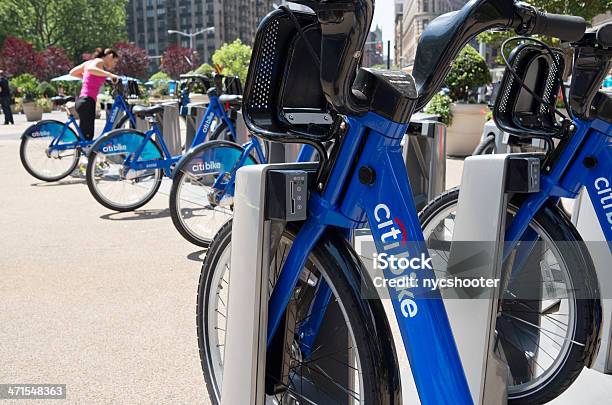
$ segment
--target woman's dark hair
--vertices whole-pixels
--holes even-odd
[[[117,52],[111,48],[107,48],[103,50],[102,48],[96,48],[96,49],[92,54],[93,58],[102,58],[106,56],[111,55],[114,57],[112,58],[117,58],[118,56]]]

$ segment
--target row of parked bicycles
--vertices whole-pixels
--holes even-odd
[[[72,116],[66,122],[42,121],[24,132],[20,156],[27,171],[43,181],[58,181],[74,171],[82,154],[87,155],[87,184],[96,201],[115,211],[131,211],[143,206],[158,192],[164,176],[172,180],[169,204],[174,225],[191,243],[209,248],[203,265],[197,300],[198,343],[205,380],[213,403],[220,403],[224,384],[241,384],[224,379],[223,370],[227,320],[227,294],[230,287],[232,215],[236,173],[240,167],[268,162],[267,146],[261,141],[303,143],[298,161],[318,163],[317,178],[310,184],[307,221],[288,224],[271,249],[275,254],[269,288],[265,403],[318,404],[343,403],[402,403],[397,347],[405,350],[422,404],[473,402],[439,291],[414,291],[418,312],[407,318],[397,291],[389,290],[402,341],[395,346],[388,316],[379,299],[363,299],[377,291],[350,243],[353,230],[369,226],[379,252],[436,257],[435,271],[419,274],[420,279],[445,276],[460,190],[448,190],[417,214],[399,149],[413,112],[422,109],[439,89],[459,49],[485,30],[514,30],[521,36],[505,42],[502,52],[507,67],[492,111],[497,126],[522,144],[536,138],[544,142],[538,193],[509,195],[503,262],[512,261],[502,286],[497,313],[495,351],[509,365],[508,401],[517,404],[546,403],[561,394],[593,360],[601,337],[602,310],[596,270],[581,237],[560,205],[560,198],[575,198],[584,187],[592,198],[602,230],[612,251],[612,211],[602,196],[612,188],[612,96],[598,90],[612,66],[612,23],[588,31],[583,18],[545,13],[525,3],[502,0],[471,0],[461,10],[436,17],[421,35],[412,74],[359,67],[360,57],[372,20],[374,0],[332,1],[298,0],[312,11],[281,6],[260,22],[244,91],[227,95],[228,77],[185,76],[180,105],[184,106],[192,83],[206,87],[210,102],[192,143],[179,155],[170,154],[157,118],[164,107],[130,107],[119,89],[102,134],[92,142],[86,141]],[[390,244],[380,212],[402,225],[403,243]],[[238,144],[232,109],[240,108],[251,135],[246,144]],[[570,45],[574,58],[538,39],[532,35],[553,36]],[[544,269],[553,273],[559,296],[547,296]],[[573,62],[570,88],[563,85],[563,73]],[[147,132],[133,129],[138,117],[150,123]],[[541,296],[522,298],[526,282]],[[560,93],[566,110],[556,108]]]
[[[43,120],[28,128],[23,135],[20,151],[21,160],[26,170],[37,179],[49,182],[58,181],[74,173],[82,162],[81,157],[87,157],[85,175],[88,187],[96,201],[109,209],[119,212],[133,211],[145,205],[157,194],[164,178],[172,179],[169,203],[172,219],[178,230],[186,239],[199,246],[208,247],[216,228],[231,216],[231,211],[235,172],[239,167],[266,162],[266,146],[253,136],[243,145],[237,143],[236,113],[241,104],[242,95],[226,93],[242,93],[239,77],[228,77],[218,74],[212,80],[205,75],[187,75],[181,76],[181,87],[178,103],[181,116],[186,117],[192,89],[196,86],[206,91],[209,100],[202,118],[189,145],[184,145],[178,154],[173,154],[165,141],[161,127],[165,105],[161,104],[150,107],[130,104],[127,99],[136,92],[135,83],[119,81],[113,84],[114,103],[107,111],[105,124],[99,136],[91,140],[85,139],[74,115],[68,106],[74,97],[56,97],[52,100],[68,114],[68,121]],[[137,120],[146,121],[147,131],[136,130]]]

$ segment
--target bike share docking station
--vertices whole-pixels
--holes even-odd
[[[221,401],[223,405],[265,404],[266,338],[270,270],[275,251],[287,221],[300,221],[306,218],[307,183],[314,175],[317,167],[316,163],[289,163],[248,166],[244,167],[237,172],[231,252],[230,284],[224,362],[223,380],[236,382],[222,391]],[[453,241],[470,241],[455,249],[451,248],[449,270],[462,277],[482,277],[503,280],[502,262],[503,240],[508,199],[510,193],[539,191],[540,156],[535,154],[477,156],[466,159],[456,219]],[[500,292],[499,288],[482,291],[468,298],[445,294],[446,307],[474,403],[479,404],[502,404],[506,402],[508,367],[494,353],[495,323]],[[406,357],[398,351],[402,378],[403,403],[419,403],[418,395],[401,359]],[[364,245],[358,240],[356,246],[358,252]],[[474,257],[485,258],[474,265]],[[394,317],[391,313],[389,319],[393,328]]]

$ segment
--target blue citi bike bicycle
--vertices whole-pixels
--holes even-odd
[[[163,105],[150,107],[136,107],[132,110],[134,115],[150,122],[150,129],[145,132],[132,129],[123,129],[112,131],[99,138],[91,147],[86,176],[88,188],[98,202],[109,209],[121,212],[131,211],[143,206],[153,198],[159,189],[163,177],[172,177],[175,166],[184,154],[172,155],[164,139],[156,118],[163,112]],[[223,139],[236,140],[235,125],[225,109],[238,107],[241,99],[239,95],[223,94],[223,75],[216,75],[214,87],[205,75],[183,75],[182,78],[197,80],[207,92],[210,102],[188,150],[208,140]]]
[[[67,103],[74,101],[74,97],[57,96],[51,99],[55,105],[63,106],[68,115],[68,120],[64,122],[53,120],[45,120],[38,122],[27,129],[22,135],[20,149],[20,159],[27,172],[39,180],[50,182],[59,181],[73,172],[79,163],[81,154],[87,155],[89,149],[95,141],[85,138],[72,112],[66,107]],[[126,102],[123,81],[121,80],[113,85],[114,103],[106,115],[106,122],[101,134],[105,134],[114,129],[127,127],[135,128],[135,118],[131,111],[132,107]],[[128,81],[128,98],[137,91],[137,83]]]
[[[329,1],[300,0],[315,13],[300,12],[282,8],[271,13],[259,24],[242,106],[249,129],[263,138],[283,142],[302,142],[320,146],[328,138],[336,141],[329,157],[323,157],[308,199],[308,219],[288,225],[271,249],[268,315],[265,389],[269,403],[328,403],[402,404],[401,383],[393,336],[381,299],[364,299],[379,296],[369,275],[349,241],[352,230],[369,225],[378,252],[413,257],[443,256],[443,249],[433,243],[453,216],[448,197],[438,199],[418,217],[411,194],[400,145],[413,111],[423,108],[438,90],[459,50],[479,33],[489,29],[514,30],[520,35],[542,34],[574,42],[576,49],[572,103],[575,118],[540,129],[551,111],[548,100],[532,91],[538,116],[523,115],[529,131],[550,140],[552,130],[562,141],[542,161],[541,192],[511,199],[504,257],[515,256],[509,283],[502,288],[497,325],[497,348],[512,370],[507,394],[511,403],[543,403],[566,389],[591,357],[597,344],[601,312],[593,264],[574,227],[556,206],[559,197],[574,197],[584,184],[595,201],[602,201],[596,210],[608,241],[612,240],[610,213],[610,96],[599,96],[597,114],[592,115],[592,97],[610,66],[611,29],[585,34],[586,24],[581,17],[546,14],[525,3],[502,0],[471,0],[461,10],[441,16],[431,22],[421,35],[412,76],[402,72],[359,68],[359,57],[372,20],[373,0]],[[424,289],[422,281],[445,273],[445,268],[431,270],[424,267],[410,275],[397,269],[383,271],[389,281],[406,275],[416,279],[417,288],[407,285],[387,288],[402,339],[397,346],[405,349],[421,404],[471,404],[472,400],[439,290]],[[206,255],[199,284],[197,306],[198,343],[205,382],[213,403],[219,403],[223,386],[241,381],[222,381],[232,228],[229,220],[215,236]],[[512,296],[512,283],[530,260],[565,279],[558,280],[567,293],[565,302],[538,296],[526,301]],[[526,336],[537,341],[553,322],[558,325],[548,334],[559,337],[552,345],[562,347],[535,372],[534,367],[548,355],[541,350],[529,353],[511,339],[514,324],[509,319],[537,328]],[[294,112],[327,111],[335,118],[330,126],[294,124],[288,117]],[[547,76],[561,75],[556,53],[539,52],[538,66],[549,66]],[[545,242],[544,256],[535,256],[535,242]],[[523,76],[508,87],[532,82]],[[307,63],[308,54],[321,63]],[[602,62],[593,70],[593,58]],[[523,74],[514,67],[511,76]],[[514,318],[502,315],[512,310]]]
[[[207,142],[196,147],[189,151],[176,167],[173,179],[169,202],[171,217],[176,228],[183,237],[197,246],[208,247],[212,239],[219,229],[233,214],[233,200],[236,172],[241,167],[255,164],[268,163],[264,149],[256,136],[251,136],[250,140],[242,145],[233,142],[220,140]],[[300,150],[297,159],[298,163],[310,161],[313,156],[314,149],[305,144]]]

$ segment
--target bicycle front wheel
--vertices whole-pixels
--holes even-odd
[[[176,228],[183,237],[197,246],[208,247],[212,239],[219,229],[233,214],[232,209],[233,203],[234,185],[231,179],[237,170],[245,151],[240,145],[225,141],[211,141],[198,146],[188,153],[175,170],[169,201],[171,217]],[[246,156],[241,166],[253,165],[258,163],[254,156]]]
[[[140,149],[141,151],[138,161],[154,161],[162,159],[163,155],[160,147],[151,138],[144,144],[146,137],[144,133],[129,129],[111,131],[97,140],[92,147],[89,155],[86,176],[88,188],[96,200],[102,205],[112,210],[123,212],[134,210],[144,205],[154,197],[160,186],[163,175],[163,170],[158,168],[135,170],[126,163],[127,158],[132,158]]]
[[[529,223],[529,229],[536,241],[518,275],[513,275],[505,291],[500,292],[501,300],[496,326],[495,352],[509,365],[508,402],[512,404],[540,404],[548,402],[560,395],[577,377],[588,362],[596,347],[601,319],[601,309],[597,279],[590,256],[575,229],[554,206],[544,206]],[[448,277],[447,268],[460,189],[452,189],[433,200],[419,215],[437,277]],[[509,204],[506,223],[510,223],[518,209],[516,205]],[[528,238],[523,244],[529,244],[532,239]]]
[[[78,164],[81,153],[76,147],[61,150],[52,147],[51,143],[55,138],[60,137],[57,142],[58,146],[65,144],[74,143],[78,141],[78,137],[71,128],[65,127],[65,123],[53,120],[43,120],[29,127],[22,136],[20,147],[20,159],[24,167],[29,174],[38,179],[43,181],[50,182],[58,181],[64,178],[73,172]]]
[[[348,264],[359,260],[344,238],[330,231],[309,255],[276,336],[268,351],[266,370],[266,403],[283,404],[328,404],[339,403],[362,404],[390,404],[401,403],[399,372],[390,329],[380,300],[363,300],[355,290],[355,286],[366,286],[371,284],[364,271]],[[202,268],[197,298],[197,324],[200,355],[204,376],[212,402],[219,404],[224,384],[223,370],[229,284],[231,239],[231,220],[221,228],[212,242]],[[272,261],[269,284],[273,287],[296,235],[296,229],[286,228]],[[323,321],[315,340],[307,344],[300,329],[307,321],[320,315]],[[331,292],[329,301],[316,301],[320,305],[313,305],[317,291],[327,286]],[[231,390],[232,381],[226,383]],[[278,368],[279,362],[286,366]]]

